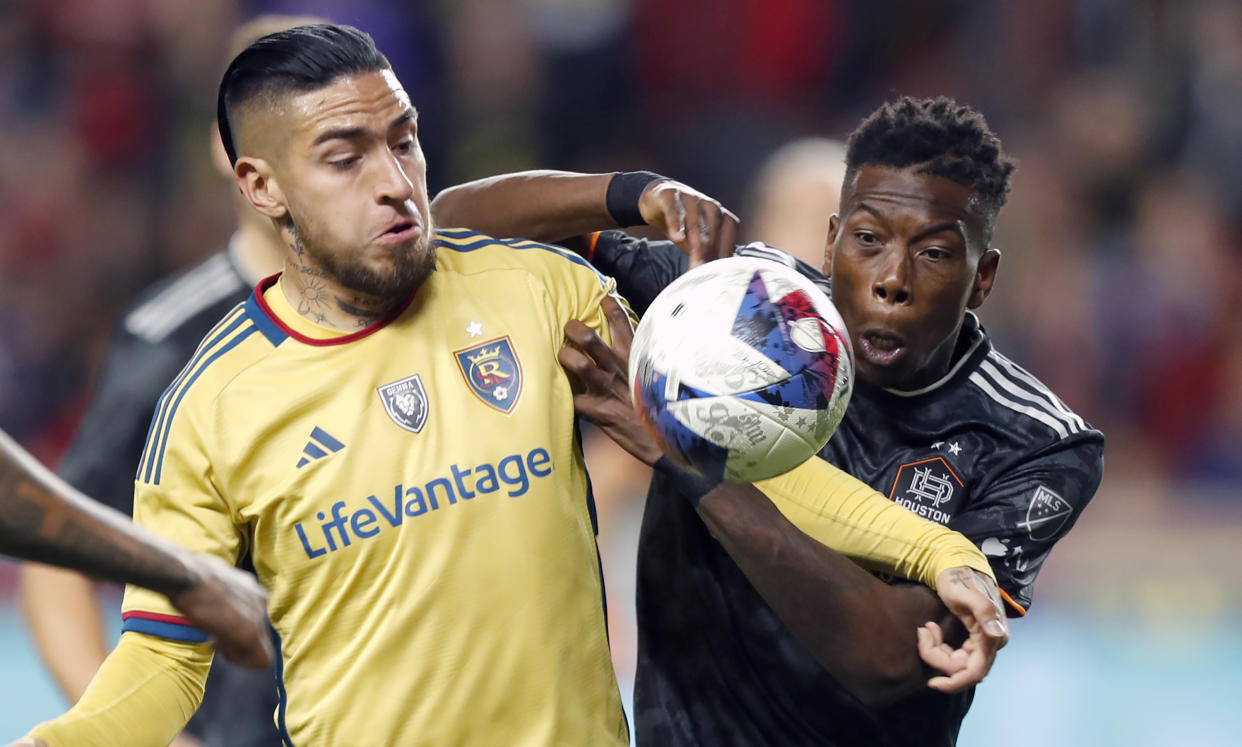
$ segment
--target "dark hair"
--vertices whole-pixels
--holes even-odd
[[[264,36],[248,46],[232,60],[221,81],[217,103],[217,121],[224,147],[232,164],[238,159],[230,117],[242,104],[260,95],[307,92],[327,86],[341,76],[390,69],[390,64],[369,35],[351,26],[331,24],[315,24],[298,26]]]
[[[991,131],[980,113],[947,97],[924,99],[903,97],[886,103],[862,121],[849,137],[846,155],[846,184],[850,183],[860,166],[865,164],[899,168],[918,167],[917,172],[949,179],[972,189],[979,198],[989,224],[1006,200],[1014,164],[1003,152],[999,138]]]

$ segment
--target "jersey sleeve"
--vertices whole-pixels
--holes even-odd
[[[610,328],[602,306],[603,299],[613,297],[631,317],[631,325],[635,324],[636,320],[628,302],[618,291],[617,282],[579,255],[561,247],[522,240],[500,240],[517,249],[541,248],[547,253],[538,255],[548,260],[540,271],[547,274],[544,280],[555,307],[555,315],[562,330],[565,323],[572,319],[580,320],[596,331],[611,346]]]
[[[795,526],[812,538],[873,571],[880,571],[917,581],[935,589],[938,575],[949,568],[967,566],[993,576],[987,560],[969,539],[950,529],[920,517],[891,501],[864,483],[818,457],[812,457],[794,470],[755,484]]]
[[[151,415],[160,394],[185,362],[179,350],[169,346],[153,346],[118,327],[112,338],[95,390],[69,450],[60,464],[59,475],[84,494],[128,515],[132,514],[134,471],[142,452]]]
[[[244,551],[244,534],[228,503],[216,485],[211,459],[212,443],[209,426],[215,416],[199,397],[180,398],[179,382],[175,380],[157,408],[135,480],[134,507],[135,523],[189,550],[218,557],[234,565]],[[131,585],[126,588],[122,609],[122,630],[193,643],[207,640],[205,634],[189,626],[164,596],[152,591]]]
[[[1024,615],[1031,603],[1036,576],[1055,543],[1071,529],[1098,488],[1103,472],[1103,437],[1095,430],[1059,442],[1006,471],[984,488],[981,497],[970,510],[955,516],[949,525],[970,538],[989,559],[1013,615]]]
[[[123,635],[117,647],[105,660],[84,694],[70,710],[58,718],[35,727],[29,735],[45,740],[49,747],[76,747],[80,745],[99,747],[133,747],[141,745],[166,745],[181,731],[201,700],[212,656],[209,645],[179,643],[129,633]]]

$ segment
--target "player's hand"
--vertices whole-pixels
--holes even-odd
[[[227,659],[241,666],[259,668],[270,666],[273,660],[273,650],[266,611],[267,594],[252,576],[211,557],[191,554],[184,558],[191,575],[198,580],[191,588],[168,596],[170,601],[186,618],[189,624],[212,636],[217,650]]]
[[[1009,633],[1004,610],[998,589],[991,578],[968,567],[960,567],[943,571],[937,579],[937,593],[949,611],[961,621],[969,636],[959,649],[954,649],[946,643],[940,626],[933,622],[929,622],[917,631],[919,652],[924,662],[945,674],[929,679],[928,686],[942,692],[956,692],[980,682],[991,668],[997,652],[1008,642]]]
[[[680,182],[666,179],[651,183],[639,198],[639,211],[648,224],[664,232],[669,239],[690,256],[690,266],[695,267],[707,261],[733,255],[739,219],[716,200]]]
[[[568,345],[559,351],[558,360],[579,389],[573,398],[576,412],[593,423],[631,454],[646,464],[654,464],[662,453],[639,419],[631,400],[628,379],[628,358],[633,335],[629,317],[619,303],[611,298],[605,298],[603,306],[609,325],[613,344],[610,348],[595,331],[581,321],[571,320],[564,326]]]

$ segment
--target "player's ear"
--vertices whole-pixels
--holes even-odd
[[[239,187],[253,207],[263,214],[275,220],[283,219],[288,213],[282,192],[269,163],[262,158],[248,157],[241,157],[237,161],[233,169],[235,179]]]
[[[973,287],[966,308],[975,309],[981,306],[993,287],[1001,256],[999,248],[988,248],[980,258],[975,275]]]
[[[821,269],[825,276],[831,276],[831,270],[834,248],[841,223],[838,213],[833,213],[830,217],[829,227],[823,257],[823,263]]]

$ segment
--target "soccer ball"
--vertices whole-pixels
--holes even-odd
[[[710,262],[684,274],[659,294],[641,320],[632,343],[629,366],[633,402],[644,424],[670,459],[706,477],[731,482],[752,482],[776,476],[797,466],[824,447],[842,419],[852,391],[853,355],[845,325],[829,298],[807,278],[777,262],[761,258],[733,257]]]

